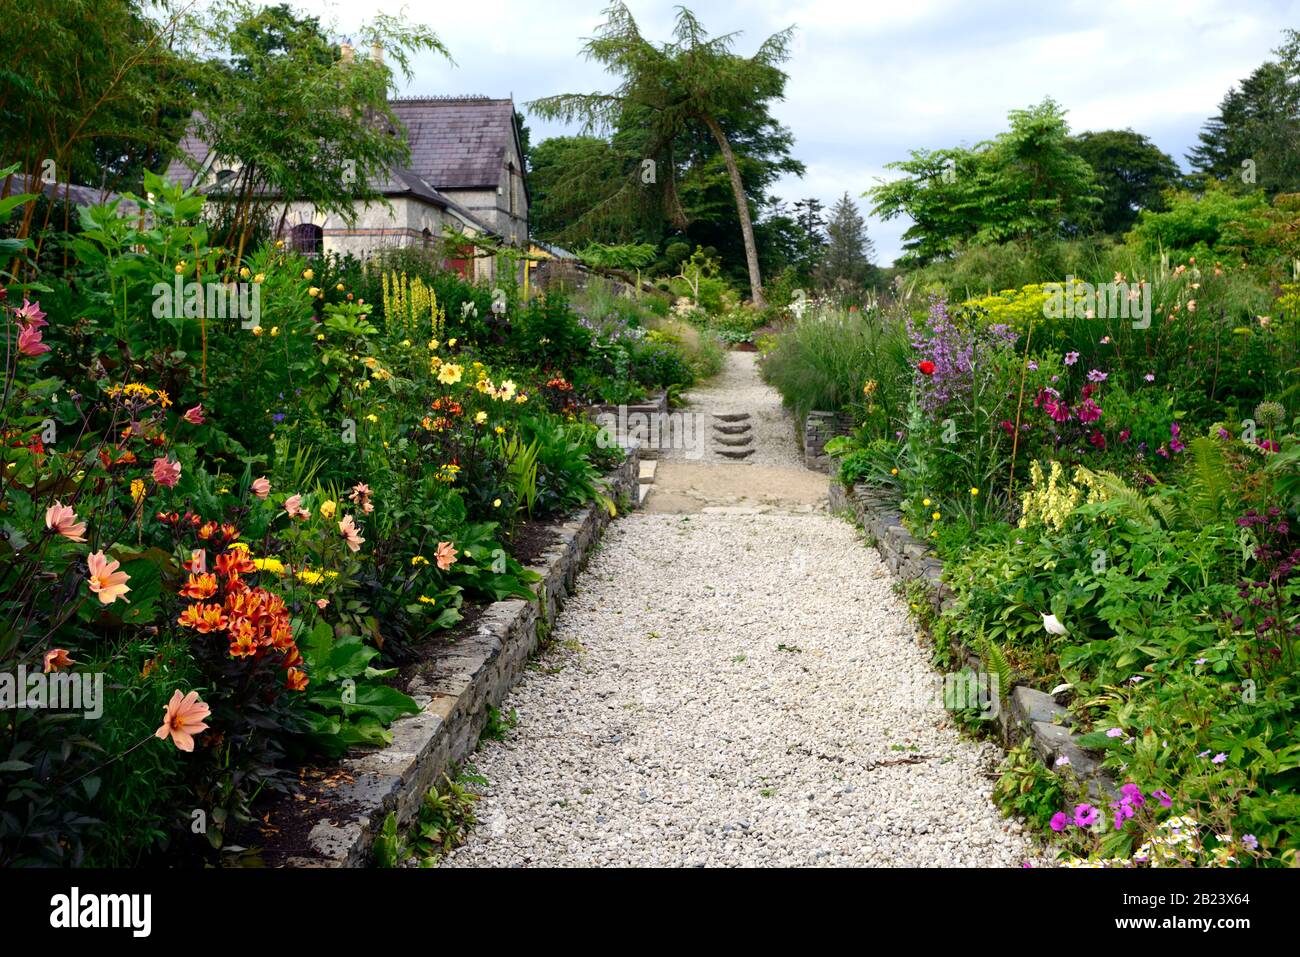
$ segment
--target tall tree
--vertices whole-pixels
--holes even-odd
[[[1262,186],[1269,195],[1300,190],[1300,31],[1287,30],[1284,44],[1276,51],[1280,61],[1265,63],[1226,94],[1216,115],[1208,120],[1199,135],[1199,144],[1188,152],[1187,157],[1194,170],[1241,190]]]
[[[1163,191],[1181,186],[1182,174],[1173,159],[1153,144],[1148,138],[1129,129],[1082,133],[1073,139],[1071,148],[1092,167],[1101,191],[1101,203],[1095,212],[1098,228],[1104,233],[1119,234],[1131,228],[1141,210],[1163,210]]]
[[[873,212],[887,220],[906,213],[914,223],[904,234],[906,252],[899,264],[920,265],[952,254],[965,243],[993,245],[1013,240],[1031,242],[1073,234],[1088,220],[1091,210],[1100,203],[1094,174],[1088,163],[1072,149],[1064,110],[1049,98],[1034,107],[1009,112],[1010,130],[970,149],[960,148],[936,151],[913,151],[910,159],[888,165],[908,175],[868,191],[874,203]]]
[[[865,221],[847,191],[832,207],[826,229],[828,240],[817,273],[819,284],[827,288],[848,287],[859,288],[869,283],[873,273],[874,245],[868,236]]]
[[[665,195],[676,190],[673,149],[692,128],[703,127],[716,143],[729,180],[740,225],[753,302],[763,304],[762,281],[749,198],[725,120],[745,110],[765,110],[768,103],[782,97],[787,76],[779,66],[788,59],[793,27],[767,38],[752,57],[744,58],[732,52],[737,33],[710,38],[696,17],[686,8],[679,8],[671,42],[657,45],[643,38],[628,7],[619,1],[605,10],[606,20],[583,49],[584,56],[602,64],[621,81],[614,93],[566,94],[537,100],[529,106],[543,117],[565,121],[582,120],[584,133],[618,129],[630,109],[641,116],[646,134],[644,158],[655,161],[663,174]]]

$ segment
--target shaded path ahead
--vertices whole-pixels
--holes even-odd
[[[648,508],[614,522],[557,623],[551,645],[504,704],[519,716],[504,742],[485,742],[471,762],[488,780],[470,839],[443,866],[574,865],[1016,865],[1033,854],[1018,825],[1001,817],[988,798],[997,749],[962,739],[932,695],[934,677],[885,569],[847,523],[824,512],[826,478],[800,468],[790,420],[754,373],[752,355],[731,352],[723,378],[690,396],[697,412],[750,411],[757,452],[747,462],[682,461],[671,455],[660,462]]]

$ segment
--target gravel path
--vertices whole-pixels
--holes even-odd
[[[471,763],[488,781],[472,835],[442,866],[640,865],[645,866],[1013,866],[1034,855],[1018,824],[1001,817],[988,798],[998,749],[961,738],[934,697],[934,676],[883,565],[846,522],[799,506],[789,511],[712,507],[693,514],[629,514],[612,525],[557,623],[552,642],[504,705],[519,716],[505,742],[485,742]],[[770,407],[772,393],[756,383],[748,355],[727,368],[759,406]],[[777,429],[778,404],[765,436],[791,443],[789,419]],[[716,388],[695,393],[696,408],[726,399]]]

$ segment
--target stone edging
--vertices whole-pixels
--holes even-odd
[[[478,620],[476,631],[437,651],[435,674],[418,674],[406,690],[422,708],[419,714],[401,717],[392,725],[392,743],[382,749],[352,752],[337,763],[343,782],[329,791],[330,802],[346,809],[342,819],[320,821],[307,837],[313,853],[287,859],[283,866],[326,868],[367,866],[373,841],[389,812],[396,812],[401,827],[413,821],[427,792],[449,767],[472,753],[487,719],[487,706],[498,706],[519,678],[542,636],[550,629],[591,550],[610,521],[609,513],[597,503],[590,503],[554,528],[561,539],[531,569],[543,577],[533,585],[537,600],[512,599],[491,603]],[[606,492],[613,500],[637,507],[639,449],[634,445],[621,465],[605,477]]]
[[[853,430],[852,418],[843,412],[810,411],[805,420],[802,441],[805,468],[829,474],[834,469],[831,457],[824,452],[825,444],[832,438],[850,434]]]
[[[857,484],[850,491],[832,475],[829,492],[830,508],[833,514],[849,510],[871,539],[890,571],[900,581],[923,579],[931,601],[936,613],[950,608],[954,598],[953,592],[942,580],[943,564],[926,545],[914,539],[902,524],[902,516],[888,494],[865,484]],[[1006,696],[1009,707],[998,709],[1005,741],[1013,746],[1026,738],[1031,738],[1036,751],[1048,768],[1054,768],[1057,759],[1065,757],[1073,771],[1096,794],[1115,794],[1115,781],[1101,768],[1099,759],[1078,745],[1072,730],[1075,718],[1050,695],[1023,685],[1015,685]],[[966,648],[953,646],[958,657],[977,672],[982,668],[980,659]]]

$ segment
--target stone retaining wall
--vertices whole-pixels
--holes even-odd
[[[833,460],[824,452],[827,441],[837,436],[850,434],[854,428],[852,418],[846,414],[822,411],[811,411],[805,421],[802,439],[804,454],[805,466],[812,470],[828,473],[832,471]]]
[[[830,507],[833,512],[850,512],[872,541],[892,574],[900,581],[925,580],[928,598],[937,613],[950,608],[954,598],[953,592],[942,580],[943,564],[926,545],[914,539],[903,525],[896,499],[888,492],[863,484],[856,485],[850,490],[833,478],[829,488]],[[1054,768],[1059,758],[1066,758],[1071,769],[1095,794],[1116,794],[1115,782],[1100,768],[1100,758],[1078,746],[1072,730],[1074,717],[1050,695],[1023,685],[1015,685],[1007,695],[1006,706],[1000,709],[999,716],[1005,742],[1012,747],[1029,736],[1036,751],[1049,768]],[[977,672],[984,670],[979,658],[968,649],[954,645],[952,649],[958,659]]]
[[[366,752],[356,751],[340,761],[328,793],[313,784],[303,800],[327,800],[341,811],[332,819],[321,820],[309,833],[310,854],[287,859],[287,867],[366,867],[376,834],[390,812],[396,812],[399,825],[406,826],[415,816],[426,793],[450,767],[472,753],[487,719],[487,705],[498,706],[520,677],[539,640],[553,624],[591,550],[611,519],[607,510],[593,502],[555,527],[560,539],[531,569],[543,577],[533,586],[536,600],[514,599],[492,603],[478,621],[474,632],[442,647],[423,665],[407,690],[423,710],[418,714],[399,718],[392,727],[392,742],[387,747]],[[607,495],[630,508],[637,504],[639,450],[634,444],[623,464],[605,479]]]

